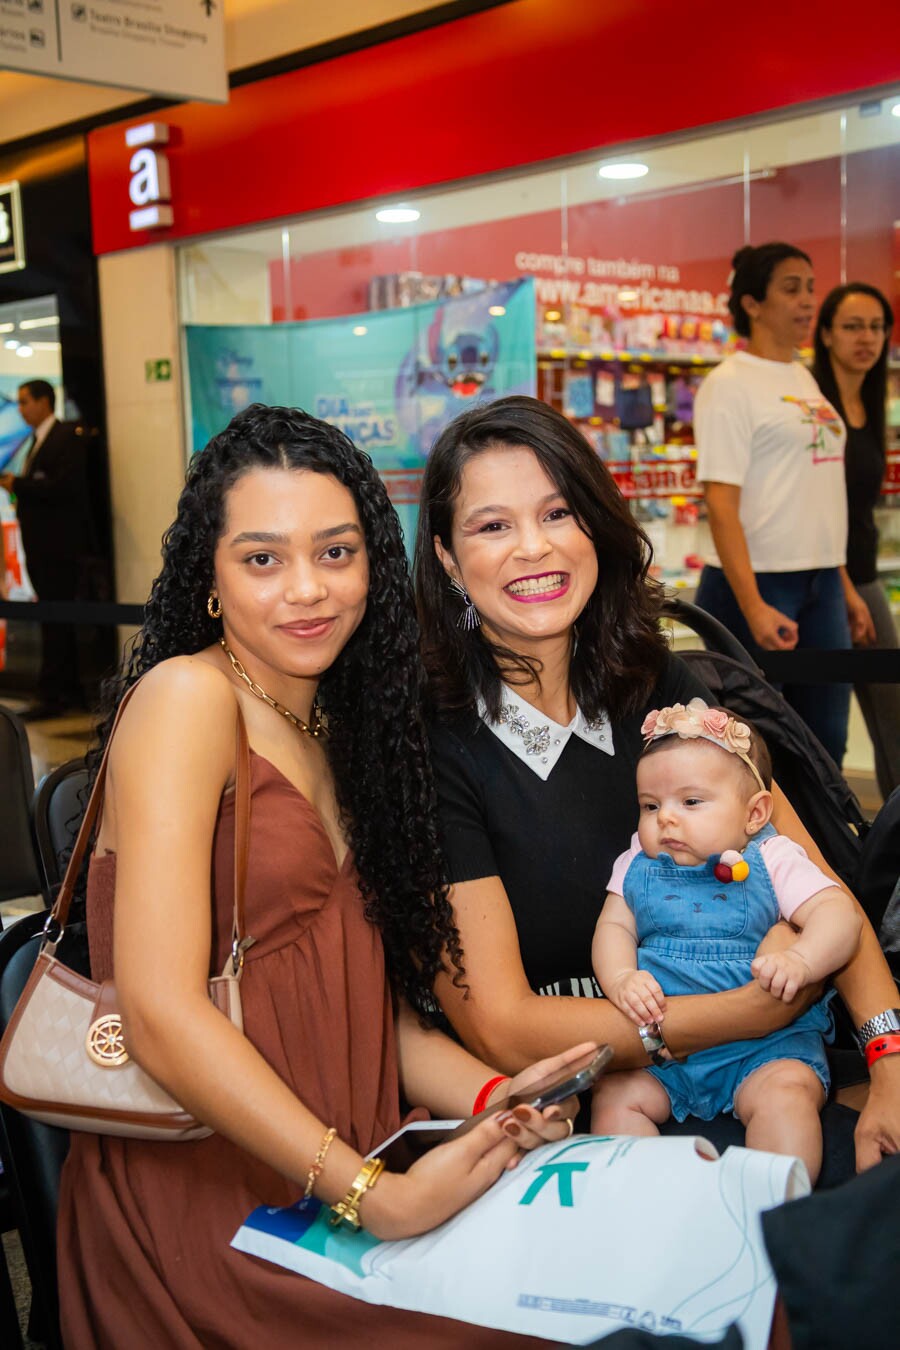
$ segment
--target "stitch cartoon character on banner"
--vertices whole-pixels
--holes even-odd
[[[491,314],[507,316],[507,306],[521,282],[487,288],[477,295],[449,301],[438,308],[430,325],[423,331],[400,365],[394,389],[399,423],[425,456],[438,433],[459,412],[508,392],[527,392],[528,375],[503,378],[498,368],[501,361],[501,334]]]

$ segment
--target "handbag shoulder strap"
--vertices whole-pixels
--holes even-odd
[[[244,936],[246,878],[249,854],[249,834],[251,802],[249,744],[241,704],[237,701],[235,775],[234,909],[233,913],[232,952],[236,970],[243,952],[254,940]],[[61,932],[52,942],[57,942],[66,923],[79,873],[103,804],[108,759],[113,739],[125,708],[137,687],[138,681],[126,693],[120,703],[58,896],[45,926],[46,935],[54,922]]]

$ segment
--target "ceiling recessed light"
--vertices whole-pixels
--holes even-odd
[[[358,325],[353,328],[352,333],[356,336],[363,336],[367,334],[367,327],[363,325]]]
[[[404,206],[399,206],[379,209],[376,213],[376,220],[382,223],[394,224],[411,223],[418,220],[421,214],[418,209]]]
[[[893,116],[900,118],[900,103],[896,103],[891,109],[891,112]]]
[[[621,180],[641,178],[649,172],[649,166],[641,162],[627,162],[623,161],[602,165],[598,168],[598,176],[605,179]]]
[[[16,356],[24,358],[31,357],[33,354],[33,348],[27,344],[19,344],[16,349]]]
[[[12,322],[5,323],[0,323],[0,333],[14,332],[16,325]]]
[[[25,330],[55,326],[58,324],[58,315],[22,319],[19,324],[20,329]]]
[[[494,317],[503,317],[506,313],[506,308],[501,305],[494,305],[489,307],[489,314]]]
[[[15,351],[20,345],[18,340],[14,338],[5,340],[4,347],[9,350]]]

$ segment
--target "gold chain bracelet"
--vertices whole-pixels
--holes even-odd
[[[337,1133],[336,1127],[330,1127],[325,1133],[308,1173],[304,1195],[303,1199],[309,1199],[312,1195],[315,1184],[322,1172],[328,1151]]]
[[[384,1160],[376,1157],[364,1163],[343,1199],[331,1207],[333,1212],[330,1222],[331,1226],[337,1227],[344,1223],[356,1232],[361,1225],[358,1209],[359,1203],[366,1192],[374,1187],[385,1166]]]

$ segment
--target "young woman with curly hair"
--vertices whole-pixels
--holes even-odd
[[[799,998],[787,1008],[754,982],[732,991],[667,999],[664,1044],[651,1027],[639,1030],[601,994],[591,970],[591,942],[607,880],[639,823],[634,784],[647,711],[710,694],[668,650],[658,627],[660,588],[648,575],[650,548],[605,466],[568,419],[536,399],[511,396],[465,413],[439,434],[425,467],[417,538],[416,587],[425,662],[434,695],[432,755],[454,916],[465,956],[465,989],[440,969],[434,993],[458,1035],[473,1052],[511,1072],[584,1036],[613,1044],[613,1069],[644,1067],[651,1050],[655,1061],[777,1031],[804,1011]],[[900,1147],[900,1056],[873,1066],[873,1090],[857,1133],[857,1159],[861,1167]],[[858,953],[838,977],[838,987],[858,1026],[896,1002],[896,990],[874,934],[866,922]],[[823,870],[833,876],[786,799],[773,784],[775,828],[800,843]],[[787,945],[792,935],[775,930],[762,943]]]
[[[239,415],[192,462],[135,649],[112,692],[111,714],[139,679],[111,743],[104,807],[88,879],[88,926],[94,979],[115,978],[132,1057],[215,1134],[194,1143],[164,1143],[74,1134],[63,1176],[59,1226],[61,1319],[68,1350],[111,1350],[132,1344],[190,1350],[200,1347],[391,1345],[501,1345],[514,1338],[451,1321],[366,1305],[230,1249],[229,1240],[253,1208],[293,1204],[309,1179],[319,1200],[333,1205],[348,1193],[367,1153],[401,1124],[401,1098],[443,1116],[467,1115],[493,1070],[413,1017],[406,998],[420,995],[447,961],[450,979],[461,979],[461,951],[442,882],[420,698],[417,638],[399,524],[372,465],[339,430],[295,410],[254,406]],[[435,1149],[403,1176],[385,1172],[361,1201],[361,1222],[379,1238],[409,1237],[444,1221],[486,1189],[523,1148],[566,1135],[574,1101],[524,1118],[490,1118],[463,1138]],[[231,949],[237,728],[242,718],[251,745],[249,858],[245,900],[248,946],[242,982],[244,1036],[210,1004],[205,985]],[[560,1055],[532,1071],[542,1075],[568,1059]]]

